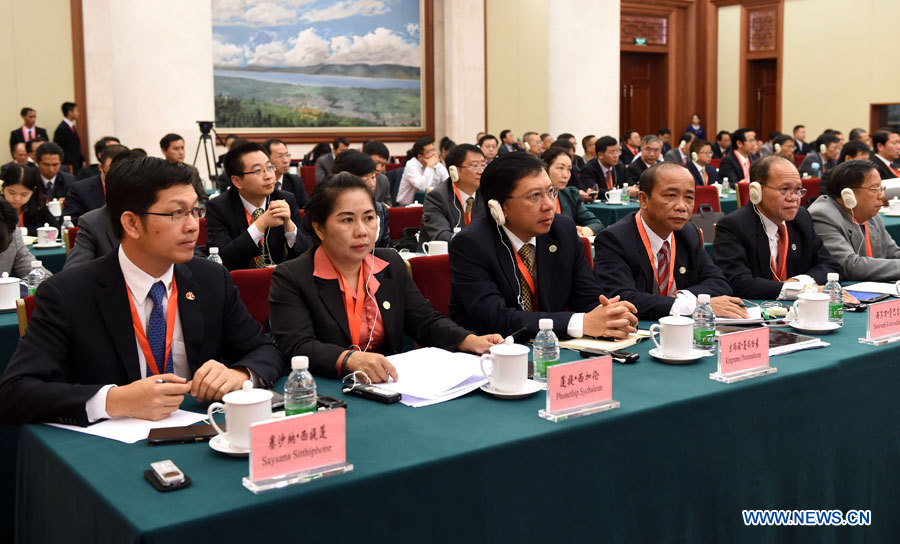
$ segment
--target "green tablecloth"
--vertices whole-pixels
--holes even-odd
[[[504,402],[477,392],[450,402],[418,409],[348,398],[348,460],[356,466],[354,472],[255,496],[240,485],[247,472],[247,460],[222,457],[203,444],[163,446],[127,445],[41,425],[23,427],[18,460],[18,542],[262,542],[278,539],[307,539],[367,542],[393,539],[438,542],[496,541],[561,542],[764,542],[796,539],[819,542],[895,542],[900,539],[898,479],[900,475],[900,412],[896,399],[896,384],[900,378],[900,345],[869,347],[856,343],[863,333],[865,314],[850,314],[843,330],[827,337],[832,347],[773,358],[777,374],[729,385],[710,381],[714,358],[683,366],[664,365],[648,357],[649,341],[636,347],[642,358],[637,365],[615,366],[613,396],[622,403],[621,409],[555,424],[536,417],[544,395]],[[741,509],[872,509],[871,527],[811,528],[743,527]],[[195,481],[190,488],[163,495],[144,482],[142,472],[152,462],[170,458]],[[320,393],[339,396],[337,381],[319,379]]]
[[[61,271],[65,262],[66,256],[65,248],[61,247],[48,249],[40,249],[29,246],[29,249],[37,260],[41,260],[44,267],[54,273]]]
[[[629,202],[630,203],[617,205],[600,202],[589,203],[584,205],[606,226],[611,225],[626,216],[630,213],[639,209],[639,205],[636,198]],[[720,199],[723,212],[727,214],[737,209],[737,204],[735,194],[731,193],[724,198]]]

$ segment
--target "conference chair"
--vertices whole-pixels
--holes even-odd
[[[807,179],[802,179],[802,186],[807,192],[801,200],[801,206],[807,206],[817,199],[820,194],[821,178],[809,178]]]
[[[589,268],[593,269],[593,251],[592,244],[591,240],[585,237],[580,237],[583,245],[585,255]]]
[[[79,228],[80,227],[71,227],[67,229],[63,232],[64,245],[66,256],[70,251],[73,246],[74,247],[75,242]]]
[[[19,330],[20,337],[24,337],[28,322],[36,307],[36,304],[34,295],[28,295],[23,299],[16,299],[16,307]]]
[[[275,268],[268,267],[266,268],[234,270],[230,272],[233,281],[239,292],[239,297],[248,310],[252,318],[262,326],[264,332],[268,331],[269,305],[268,300],[272,274]]]
[[[311,195],[316,183],[315,172],[316,174],[316,166],[301,166],[300,169],[300,174],[304,184],[306,190],[308,195]]]
[[[703,186],[697,186],[695,189],[695,202],[692,214],[700,213],[700,206],[705,204],[710,206],[713,212],[721,212],[721,206],[717,188],[710,185]]]
[[[749,202],[749,181],[740,181],[737,185],[737,191],[736,195],[737,201],[737,207],[739,208],[745,205]]]
[[[411,271],[412,279],[424,297],[429,300],[435,309],[445,315],[449,315],[450,285],[451,278],[449,264],[449,254],[413,257],[407,261]]]
[[[418,229],[421,225],[424,207],[422,206],[416,206],[414,207],[390,207],[388,220],[389,224],[390,238],[392,241],[400,239],[404,237],[404,230],[407,228],[414,228]]]
[[[204,217],[199,219],[199,227],[198,238],[196,244],[198,246],[207,246],[207,227],[206,218]]]

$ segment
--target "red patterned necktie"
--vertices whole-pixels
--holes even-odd
[[[670,288],[669,283],[669,242],[665,240],[658,253],[657,282],[659,288],[660,295],[667,296]]]

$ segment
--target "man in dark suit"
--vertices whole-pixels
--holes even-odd
[[[74,176],[66,172],[61,171],[63,151],[56,143],[46,142],[39,147],[35,153],[35,162],[37,163],[41,178],[40,192],[45,200],[51,200],[55,198],[64,198],[67,194],[69,186],[76,181]]]
[[[633,188],[636,186],[642,174],[645,170],[661,161],[662,143],[660,139],[654,135],[647,135],[642,139],[640,156],[626,167],[626,182]]]
[[[316,162],[316,183],[318,184],[332,174],[332,168],[335,157],[345,150],[349,148],[350,143],[348,139],[341,137],[337,137],[333,142],[333,149],[332,153],[324,155],[318,158]]]
[[[633,305],[603,296],[603,288],[592,275],[572,219],[555,213],[556,191],[539,161],[526,154],[511,153],[496,158],[485,170],[481,180],[481,196],[489,201],[489,214],[475,220],[452,239],[449,247],[451,275],[450,315],[453,320],[476,333],[493,331],[508,335],[525,327],[532,338],[538,331],[539,319],[553,319],[555,333],[560,337],[603,336],[622,338],[635,331],[636,321]]]
[[[71,249],[67,254],[63,270],[98,258],[107,255],[119,246],[119,242],[112,230],[107,209],[104,205],[99,208],[89,211],[80,217],[75,242]]]
[[[872,135],[872,139],[874,146],[874,152],[871,158],[877,169],[881,179],[890,179],[900,177],[900,170],[893,164],[900,156],[900,135],[897,131],[879,130]]]
[[[695,185],[710,185],[719,182],[719,177],[715,168],[711,166],[710,162],[712,155],[711,145],[708,141],[700,139],[695,139],[691,145],[691,155],[686,166],[693,177],[695,181]]]
[[[113,144],[105,147],[101,155],[100,174],[89,178],[72,182],[69,186],[62,212],[64,216],[70,216],[73,222],[78,227],[80,216],[87,212],[98,208],[104,205],[106,192],[105,181],[113,160],[117,156],[128,151],[127,147]]]
[[[76,173],[85,163],[80,140],[75,124],[79,116],[79,111],[77,105],[72,102],[66,102],[61,105],[63,119],[57,127],[54,133],[53,142],[60,146],[64,150],[63,163],[69,167],[72,174]]]
[[[523,150],[516,141],[514,133],[510,129],[501,130],[500,137],[501,143],[498,150],[498,155],[502,155],[507,153],[519,151],[523,151]]]
[[[309,197],[302,179],[300,176],[291,174],[289,171],[291,163],[291,155],[285,143],[278,139],[268,139],[263,143],[263,147],[270,161],[275,168],[275,175],[276,179],[275,188],[281,191],[288,192],[294,195],[299,209],[305,209],[309,201]]]
[[[806,129],[804,125],[796,125],[793,129],[793,137],[795,146],[795,154],[804,155],[813,150],[811,144],[805,142],[806,134]]]
[[[5,424],[33,422],[57,422],[85,426],[105,418],[126,416],[159,421],[177,409],[187,393],[202,401],[218,399],[250,379],[257,385],[270,387],[286,370],[277,348],[265,339],[242,303],[226,269],[193,256],[201,212],[186,168],[159,159],[145,158],[118,163],[109,174],[117,180],[109,186],[108,207],[113,229],[122,242],[118,252],[52,276],[37,289],[36,308],[24,336],[0,381],[0,421]]]
[[[233,187],[207,204],[207,247],[218,247],[224,265],[230,270],[263,267],[280,263],[301,254],[311,246],[305,235],[298,232],[296,225],[300,222],[299,210],[292,194],[275,190],[274,168],[269,161],[261,145],[249,142],[241,145],[235,145],[225,159],[225,169]]]
[[[635,130],[627,130],[622,143],[620,160],[626,168],[631,164],[640,151],[641,139],[640,134]],[[663,147],[660,139],[660,149]]]
[[[118,138],[110,136],[106,136],[95,142],[94,146],[94,150],[98,163],[96,164],[88,164],[76,172],[76,179],[80,180],[99,175],[100,171],[101,154],[106,146],[114,144],[121,145],[121,143]]]
[[[732,291],[719,268],[715,266],[706,252],[697,229],[689,220],[694,203],[695,183],[685,167],[671,163],[663,163],[646,170],[640,180],[640,211],[630,214],[613,225],[601,231],[595,239],[595,258],[594,271],[602,285],[613,293],[634,304],[641,319],[655,320],[667,315],[691,315],[696,305],[696,294],[709,294],[715,315],[726,317],[747,317],[740,299],[730,296]]]
[[[11,151],[17,143],[26,143],[37,136],[48,140],[46,129],[36,126],[36,111],[30,107],[26,107],[21,110],[20,114],[23,120],[23,125],[15,130],[11,131],[9,142]]]
[[[386,166],[390,160],[390,155],[388,149],[382,142],[374,140],[369,140],[363,143],[362,152],[370,157],[376,165],[376,182],[374,192],[376,201],[381,203],[388,207],[392,206],[391,186],[388,178],[385,173]]]
[[[199,175],[199,171],[192,165],[188,165],[184,163],[186,157],[184,140],[179,134],[169,133],[160,140],[160,149],[165,159],[177,164],[184,164],[191,172],[192,176],[191,181],[201,205],[205,205],[209,198]]]
[[[461,144],[452,148],[446,156],[450,177],[426,194],[421,227],[419,234],[419,248],[423,251],[423,243],[435,240],[450,242],[456,230],[465,228],[473,221],[484,214],[486,207],[483,199],[478,193],[482,173],[486,166],[484,157],[479,147],[469,144]]]
[[[660,139],[662,146],[661,153],[663,156],[668,153],[673,149],[670,141],[671,139],[671,130],[667,128],[662,128],[658,131],[657,135]]]
[[[711,145],[713,155],[712,159],[721,159],[730,152],[729,148],[731,147],[731,136],[729,132],[723,130],[718,133],[716,137],[716,141]]]
[[[829,272],[840,273],[840,268],[826,249],[821,239],[815,232],[810,214],[800,203],[804,191],[797,168],[785,158],[776,155],[760,159],[751,170],[752,179],[761,185],[758,203],[745,206],[717,222],[714,258],[732,287],[736,296],[755,299],[794,300],[806,284],[824,285]]]
[[[604,136],[597,139],[595,143],[596,158],[587,162],[581,171],[580,176],[576,181],[583,201],[589,202],[594,200],[598,194],[603,194],[610,189],[621,188],[626,178],[626,166],[619,161],[621,151],[615,138],[611,136]],[[599,192],[592,195],[588,193],[593,190]]]
[[[686,166],[689,161],[690,163],[690,149],[692,144],[696,137],[692,132],[685,132],[681,138],[678,147],[671,148],[671,149],[663,154],[664,161],[677,163]]]
[[[751,155],[755,153],[756,149],[756,133],[752,129],[742,128],[737,130],[732,134],[731,139],[733,146],[733,152],[723,158],[717,171],[724,184],[726,179],[730,187],[735,188],[739,181],[750,181],[749,177],[751,162]]]
[[[15,164],[26,165],[32,167],[36,166],[34,164],[29,162],[25,143],[20,142],[13,145],[12,152],[13,161],[3,164],[0,168],[0,175],[7,170],[6,169]]]

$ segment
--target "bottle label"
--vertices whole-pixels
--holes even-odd
[[[537,358],[534,362],[534,374],[536,378],[546,378],[547,374],[547,368],[555,365],[560,363],[559,359],[553,360],[537,360]]]
[[[285,405],[285,415],[288,416],[306,413],[315,412],[316,410],[316,402],[311,404],[303,405]]]
[[[706,346],[713,346],[715,343],[715,329],[713,328],[707,329],[695,328],[693,333],[694,337],[693,341],[695,345]]]
[[[829,320],[841,320],[843,317],[843,303],[830,303],[829,306]]]

